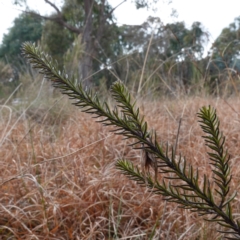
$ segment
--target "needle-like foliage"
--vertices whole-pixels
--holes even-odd
[[[201,108],[198,115],[202,130],[207,134],[203,137],[209,150],[208,154],[214,175],[212,182],[206,175],[199,176],[199,171],[185,161],[187,160],[182,157],[176,158],[175,149],[169,149],[167,145],[165,150],[157,141],[157,134],[153,131],[149,131],[147,123],[140,115],[139,110],[132,101],[131,96],[122,82],[118,81],[113,84],[111,91],[113,97],[116,103],[116,107],[112,110],[106,102],[101,103],[98,97],[89,90],[84,90],[81,84],[77,85],[74,84],[74,79],[69,79],[66,73],[59,71],[56,63],[55,63],[37,47],[30,43],[23,44],[23,53],[33,67],[37,69],[49,80],[53,83],[53,86],[60,89],[62,93],[67,95],[73,100],[75,105],[81,108],[84,112],[92,114],[103,124],[107,126],[114,126],[116,134],[120,134],[126,139],[131,139],[135,140],[132,146],[139,149],[145,153],[145,157],[141,162],[142,170],[129,161],[124,159],[117,161],[116,166],[121,172],[139,184],[148,188],[155,194],[159,194],[164,196],[166,200],[178,203],[182,207],[206,216],[206,220],[217,222],[229,230],[221,232],[231,234],[229,239],[240,239],[240,223],[233,218],[231,203],[236,194],[229,196],[231,177],[228,152],[224,150],[224,145],[225,139],[219,128],[220,123],[215,110],[209,106]],[[199,177],[203,178],[203,186],[199,187]],[[150,166],[154,171],[154,176],[150,170]],[[158,181],[160,174],[162,180]]]

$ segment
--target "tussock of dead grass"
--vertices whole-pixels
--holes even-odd
[[[218,239],[219,235],[216,231],[220,226],[207,223],[195,213],[179,208],[173,203],[166,203],[161,196],[157,196],[129,180],[115,169],[114,162],[119,158],[127,158],[139,164],[142,152],[129,148],[122,138],[109,132],[109,128],[102,127],[102,125],[94,122],[92,118],[76,109],[66,120],[52,126],[32,120],[22,119],[16,123],[14,115],[8,115],[13,110],[9,109],[9,113],[1,114],[0,170],[1,174],[0,197],[0,239],[149,239],[152,234],[153,239]],[[240,102],[235,98],[226,100],[215,99],[189,98],[172,101],[144,102],[141,107],[149,126],[157,130],[159,140],[164,144],[169,143],[174,145],[180,117],[182,120],[178,147],[178,151],[201,172],[211,177],[211,168],[206,153],[201,131],[196,114],[201,106],[210,104],[217,109],[218,115],[221,121],[221,127],[226,137],[227,146],[232,157],[231,163],[233,173],[232,190],[239,191],[239,177],[240,167],[238,163],[240,154]],[[239,197],[236,197],[234,208],[235,216],[240,215],[239,202]]]

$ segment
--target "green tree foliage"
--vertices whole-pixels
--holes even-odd
[[[202,56],[203,52],[203,44],[207,38],[202,25],[198,22],[193,23],[190,29],[187,29],[184,22],[178,22],[171,24],[163,25],[159,18],[149,17],[143,24],[136,26],[126,25],[119,27],[116,23],[114,16],[114,11],[118,6],[113,7],[106,1],[93,1],[65,0],[60,10],[52,1],[45,1],[50,4],[57,12],[49,16],[41,16],[42,18],[47,20],[43,29],[43,35],[42,42],[44,49],[52,55],[59,63],[62,67],[64,60],[64,55],[69,48],[72,48],[73,41],[79,34],[82,38],[82,54],[79,54],[78,65],[78,75],[80,79],[88,81],[98,85],[103,78],[107,81],[109,87],[116,77],[121,79],[130,78],[134,75],[138,78],[144,63],[147,54],[146,70],[146,74],[153,72],[158,68],[157,74],[165,75],[170,69],[173,76],[177,78],[179,83],[184,86],[190,83],[193,76],[196,78],[200,76],[198,68],[199,60]],[[137,0],[135,2],[137,8],[149,8],[154,6],[157,1]],[[133,61],[129,65],[129,56]],[[91,18],[86,18],[86,16],[91,16]],[[120,59],[125,59],[125,61],[119,60]],[[35,16],[39,16],[35,12]],[[162,66],[160,69],[159,64]]]
[[[204,28],[200,22],[194,22],[189,30],[187,29],[184,22],[178,22],[170,24],[164,25],[161,23],[160,18],[150,17],[141,25],[125,25],[121,27],[123,37],[125,46],[128,51],[130,51],[138,49],[146,51],[149,41],[152,37],[152,41],[151,48],[149,53],[154,55],[158,55],[163,60],[173,56],[176,59],[184,59],[188,57],[201,59],[204,49],[203,44],[208,40],[207,35]],[[152,32],[154,32],[153,37]]]
[[[134,72],[141,71],[144,64],[145,58],[147,55],[146,72],[146,76],[150,76],[153,72],[161,78],[163,77],[169,80],[168,72],[176,79],[179,79],[178,84],[188,85],[194,77],[196,80],[202,76],[199,70],[202,66],[201,60],[204,49],[204,44],[208,39],[208,37],[204,30],[204,27],[198,22],[193,23],[190,29],[187,29],[184,22],[180,22],[164,25],[159,18],[150,17],[141,25],[134,26],[128,25],[121,26],[122,36],[122,43],[125,52],[129,53],[129,58],[134,59],[130,66],[130,72]],[[123,74],[127,74],[124,69],[125,65],[123,66],[119,72]],[[123,79],[123,75],[119,78]]]
[[[209,64],[207,64],[208,68],[208,80],[207,82],[210,88],[210,91],[214,93],[224,93],[230,94],[236,91],[235,82],[239,80],[238,75],[240,71],[240,17],[236,17],[233,23],[229,24],[229,26],[223,29],[221,33],[218,37],[214,42],[208,54],[208,58]],[[230,82],[234,85],[228,83]]]
[[[159,1],[157,0],[135,0],[135,4],[137,9],[143,8],[147,8],[148,9],[152,7],[154,9],[155,9],[155,5],[153,4],[155,4]],[[169,0],[168,2],[170,2]]]
[[[21,46],[25,41],[36,42],[41,39],[42,29],[42,20],[38,18],[38,19],[35,18],[28,14],[23,13],[18,17],[14,20],[14,22],[13,27],[10,28],[8,34],[3,35],[3,40],[1,45],[0,48],[0,58],[4,60],[12,63],[17,61],[15,60],[19,59],[19,58],[21,51]]]
[[[53,1],[45,0],[46,4],[50,5],[55,10],[55,14],[51,16],[41,16],[35,13],[34,15],[41,18],[52,21],[79,35],[81,34],[82,40],[84,47],[83,57],[79,61],[79,75],[86,86],[90,86],[93,80],[93,72],[99,69],[103,69],[103,66],[109,64],[109,58],[114,54],[119,52],[118,30],[114,16],[114,10],[126,1],[119,2],[119,4],[113,7],[105,0],[65,0],[61,10]],[[158,0],[135,0],[136,6],[138,8],[153,6]],[[25,3],[25,0],[15,0],[15,4]]]
[[[99,72],[97,76],[93,74],[92,78],[95,84],[99,85],[99,79],[106,78],[109,86],[113,80],[113,76],[104,67],[108,65],[109,63],[114,62],[122,55],[123,49],[122,34],[121,30],[117,25],[114,16],[110,14],[106,23],[101,25],[101,18],[113,11],[112,7],[106,4],[103,10],[101,4],[93,5],[93,29],[91,35],[91,43],[93,46],[88,54],[91,56],[92,62],[92,73]],[[56,21],[50,20],[46,20],[43,29],[43,35],[41,43],[46,51],[50,53],[58,62],[62,66],[65,56],[66,51],[70,48],[72,48],[73,40],[77,38],[78,33],[82,38],[82,29],[84,29],[84,19],[83,2],[74,0],[74,1],[65,0],[61,10],[65,22],[71,26],[75,26],[78,30],[74,31],[63,26]],[[45,19],[52,19],[57,18],[57,14],[53,14]],[[83,61],[84,49],[82,49],[82,53],[79,60]],[[102,16],[102,12],[104,9],[104,16]]]
[[[224,70],[226,68],[233,68],[239,71],[240,71],[240,62],[238,58],[239,58],[240,54],[240,17],[236,18],[235,18],[234,22],[230,24],[227,28],[224,28],[219,36],[215,41],[211,49],[212,59],[210,70],[214,73]]]
[[[67,29],[60,25],[52,21],[46,21],[43,27],[42,35],[41,44],[45,50],[49,52],[58,62],[60,67],[63,67],[64,55],[66,52],[70,47],[74,40],[74,38],[77,35],[71,32]]]
[[[90,45],[92,46],[90,50],[86,53],[91,56],[92,63],[92,73],[99,72],[98,76],[93,74],[92,79],[97,86],[99,84],[99,80],[103,77],[107,78],[109,83],[111,83],[112,76],[109,72],[104,70],[104,67],[108,65],[110,62],[114,62],[122,53],[121,36],[121,32],[119,28],[116,23],[116,20],[113,14],[114,10],[110,4],[106,1],[93,1],[92,15],[92,19],[91,21],[92,25]],[[84,9],[84,5],[83,1],[76,0],[72,1],[66,0],[61,10],[66,21],[69,25],[77,26],[79,30],[82,37],[86,33],[81,29],[84,29],[86,22]],[[84,57],[82,53],[82,61]],[[86,45],[83,41],[82,43]]]
[[[177,55],[178,58],[190,58],[188,57],[195,58],[201,58],[204,50],[203,44],[207,39],[207,35],[204,31],[203,27],[200,22],[194,22],[191,27],[191,29],[187,29],[185,26],[184,22],[176,22],[178,23],[171,24],[167,24],[165,28],[168,30],[170,45],[168,49],[166,49],[166,54],[169,58],[173,55]]]

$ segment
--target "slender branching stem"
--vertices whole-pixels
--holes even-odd
[[[236,195],[229,196],[230,189],[231,175],[229,164],[230,158],[224,146],[225,138],[219,130],[220,123],[215,110],[211,106],[201,108],[198,114],[201,129],[207,134],[203,137],[209,150],[208,154],[210,163],[213,167],[214,176],[212,181],[205,175],[203,175],[203,187],[199,187],[200,178],[198,170],[194,168],[191,164],[187,164],[186,159],[182,157],[176,158],[176,148],[162,147],[157,140],[157,135],[155,131],[149,131],[147,122],[140,116],[140,112],[127,89],[121,81],[115,82],[110,90],[117,106],[112,110],[106,102],[101,103],[97,95],[86,89],[84,90],[81,84],[75,85],[73,76],[70,80],[66,73],[59,71],[56,63],[55,63],[37,47],[30,43],[23,44],[23,53],[34,68],[38,69],[46,78],[52,82],[54,87],[59,88],[62,93],[67,95],[73,100],[73,104],[79,107],[85,112],[93,115],[101,123],[106,126],[115,126],[115,134],[120,134],[126,139],[134,139],[132,146],[145,152],[145,158],[143,164],[143,172],[129,161],[122,159],[117,161],[116,166],[121,172],[139,184],[149,188],[153,193],[163,195],[166,200],[178,203],[182,207],[197,212],[201,215],[208,215],[212,218],[206,218],[207,221],[214,221],[230,230],[220,232],[233,234],[236,239],[240,238],[240,223],[233,218],[231,203]],[[153,178],[150,169],[151,167],[154,171],[155,176]],[[160,174],[162,178],[161,182],[157,180]],[[220,200],[216,197],[216,195],[220,196]],[[214,190],[212,186],[217,186]]]

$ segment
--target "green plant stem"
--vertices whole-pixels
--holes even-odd
[[[165,196],[166,200],[175,202],[192,211],[196,211],[201,215],[215,215],[207,221],[216,221],[221,225],[231,229],[231,231],[221,231],[225,233],[233,233],[240,236],[240,223],[235,221],[232,215],[231,202],[235,196],[227,198],[229,191],[229,184],[231,180],[228,154],[223,149],[225,140],[219,132],[219,122],[215,111],[210,108],[202,108],[199,114],[202,130],[208,134],[205,138],[207,146],[216,153],[208,153],[211,162],[216,167],[213,171],[215,174],[214,180],[220,190],[215,190],[221,197],[220,203],[216,203],[210,182],[205,174],[203,177],[204,182],[202,190],[199,186],[199,173],[189,164],[187,165],[186,160],[180,156],[177,161],[175,157],[175,149],[171,149],[171,154],[169,157],[169,150],[167,145],[166,151],[158,144],[157,139],[156,132],[148,132],[148,126],[143,117],[139,117],[139,109],[135,107],[135,103],[131,103],[131,97],[124,85],[119,81],[115,82],[111,89],[113,97],[117,103],[118,108],[111,110],[107,103],[101,104],[97,96],[92,94],[90,90],[83,90],[82,85],[74,85],[74,78],[68,79],[66,72],[60,72],[56,64],[38,48],[28,42],[23,45],[23,52],[25,56],[33,66],[35,68],[40,69],[40,73],[44,74],[45,78],[52,81],[54,87],[59,88],[63,94],[67,95],[74,100],[73,104],[81,108],[86,113],[94,114],[96,118],[102,117],[97,121],[102,123],[106,126],[115,126],[115,133],[123,136],[127,139],[133,139],[136,141],[131,145],[135,148],[140,149],[151,155],[150,165],[155,171],[155,173],[168,174],[172,174],[175,176],[165,176],[169,181],[168,185],[164,180],[160,183],[156,179],[153,180],[149,171],[145,174],[140,172],[138,168],[133,166],[131,162],[124,160],[119,160],[116,165],[121,172],[139,184],[150,188],[155,194],[159,194]],[[179,180],[181,184],[171,184],[171,180]],[[145,163],[145,167],[150,163]]]

